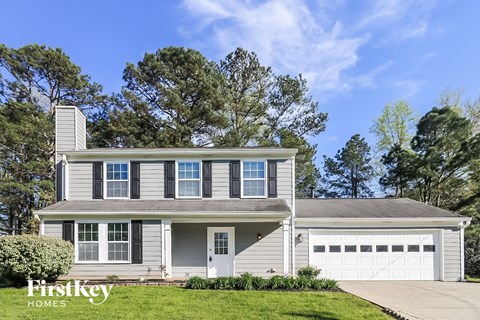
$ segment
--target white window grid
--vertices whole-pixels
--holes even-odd
[[[107,249],[108,255],[107,259],[110,261],[128,261],[129,249],[129,232],[128,223],[111,222],[107,224]],[[126,244],[126,252],[122,249]],[[117,254],[120,254],[120,259],[117,259]],[[114,256],[111,259],[111,253]],[[110,248],[113,247],[113,250]]]
[[[116,198],[120,198],[122,199],[129,198],[129,182],[130,174],[129,172],[130,166],[128,161],[117,161],[113,162],[105,162],[104,168],[105,184],[104,190],[105,198],[115,199]],[[115,182],[126,182],[126,186],[125,188],[126,192],[125,196],[108,196],[108,189],[109,183],[114,186],[114,194],[115,192],[116,186]],[[113,166],[110,177],[108,167]],[[119,176],[116,177],[117,173]],[[124,170],[125,166],[127,168]]]
[[[83,262],[92,261],[99,261],[99,232],[98,223],[78,223],[78,235],[77,240],[78,238],[78,247],[77,256],[79,261],[85,261]],[[97,259],[87,259],[87,253],[91,253],[93,256],[97,255]],[[82,245],[86,248],[89,248],[89,250],[85,250],[81,257],[80,248]],[[96,250],[92,249],[96,246]]]
[[[120,221],[116,220],[115,221],[109,220],[80,220],[75,222],[75,236],[77,240],[75,243],[75,263],[82,264],[93,264],[97,263],[118,264],[130,263],[131,259],[131,221],[121,220]],[[108,224],[127,224],[128,232],[127,230],[128,237],[128,241],[120,241],[114,243],[127,243],[128,256],[127,260],[108,260],[108,244],[114,242],[108,241]],[[93,260],[87,261],[79,259],[79,244],[83,242],[78,241],[79,237],[79,232],[81,224],[98,224],[98,241],[96,242],[98,245],[98,260]]]
[[[266,180],[267,172],[267,165],[265,160],[258,160],[255,159],[251,160],[243,160],[241,163],[241,177],[242,181],[241,186],[241,190],[242,198],[265,198],[267,190],[267,178]],[[245,190],[246,182],[254,181],[263,182],[262,186],[263,188],[263,194],[249,195],[246,194]]]
[[[201,161],[197,160],[183,160],[176,162],[176,177],[177,181],[175,185],[176,185],[176,194],[178,198],[201,198],[201,178],[202,172],[201,165]],[[180,186],[180,182],[186,186],[185,190],[189,190],[189,188],[195,188],[195,185],[197,185],[198,195],[186,194],[181,194],[184,189]],[[198,169],[194,168],[197,164]],[[182,173],[182,176],[179,174]]]

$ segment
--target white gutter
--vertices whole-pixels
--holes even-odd
[[[466,217],[447,217],[415,218],[297,218],[295,219],[297,225],[303,227],[345,227],[349,226],[356,227],[361,226],[378,227],[393,226],[397,227],[402,226],[408,227],[413,226],[453,226],[458,227],[459,224],[466,222],[470,222],[472,218]]]

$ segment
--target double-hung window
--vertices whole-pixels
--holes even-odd
[[[77,228],[78,232],[78,261],[99,261],[99,223],[79,223]]]
[[[178,197],[197,198],[201,196],[201,180],[200,161],[177,161],[177,193]]]
[[[265,161],[242,161],[242,197],[265,197],[266,181],[266,176],[265,167],[266,169]]]
[[[128,162],[118,162],[114,163],[106,163],[106,198],[128,198],[128,194],[129,184]]]
[[[128,261],[129,235],[128,223],[108,223],[108,261]]]
[[[118,263],[130,261],[130,223],[125,221],[120,222],[102,221],[96,221],[92,222],[78,222],[76,228],[77,235],[76,250],[76,261],[80,263],[92,263],[96,262],[105,263]]]

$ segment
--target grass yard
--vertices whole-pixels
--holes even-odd
[[[92,305],[85,297],[75,297],[54,299],[37,296],[33,297],[27,297],[27,289],[0,288],[0,319],[104,319],[234,319],[323,319],[327,320],[342,319],[391,319],[377,307],[347,293],[335,292],[280,292],[258,291],[226,291],[192,290],[174,287],[113,287],[107,301],[100,305]],[[28,300],[67,300],[66,307],[28,307]]]
[[[467,275],[466,274],[465,279],[468,282],[480,283],[480,278],[477,278],[471,277]]]

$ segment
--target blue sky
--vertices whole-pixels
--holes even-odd
[[[167,46],[184,46],[199,50],[209,59],[218,61],[237,47],[255,51],[265,65],[271,65],[277,74],[304,74],[309,81],[312,96],[319,102],[320,110],[330,113],[326,131],[313,139],[318,145],[318,161],[323,153],[332,156],[354,133],[359,133],[373,143],[368,129],[385,104],[400,99],[406,99],[421,115],[433,107],[441,91],[448,87],[462,87],[466,97],[475,98],[480,94],[479,82],[480,66],[480,1],[389,0],[385,1],[321,1],[283,0],[252,1],[210,0],[160,1],[18,1],[3,1],[0,13],[0,42],[12,47],[35,43],[62,48],[83,71],[104,86],[105,92],[119,91],[123,83],[122,74],[126,62],[139,62],[145,52],[152,52]]]

